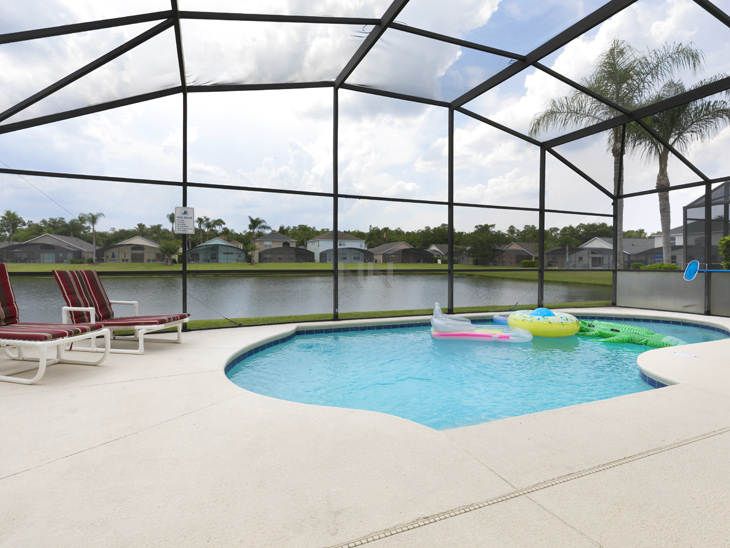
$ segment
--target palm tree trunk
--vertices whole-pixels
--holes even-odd
[[[623,149],[621,139],[621,128],[615,128],[612,148],[612,152],[614,160],[614,194],[617,196],[622,193],[623,185],[623,171],[621,167]],[[616,217],[614,220],[617,237],[616,239],[617,255],[617,269],[621,270],[624,268],[623,245],[623,199],[617,199]]]
[[[660,221],[662,234],[662,245],[663,263],[671,263],[671,214],[668,190],[670,185],[667,168],[668,164],[668,151],[665,147],[659,155],[659,171],[657,176],[656,189],[665,191],[658,193]]]

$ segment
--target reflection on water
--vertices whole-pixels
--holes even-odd
[[[333,285],[331,276],[262,276],[250,277],[216,276],[197,276],[188,278],[188,310],[194,319],[239,318],[323,313],[332,313]],[[448,302],[447,275],[384,275],[380,276],[339,276],[339,312],[404,310],[430,308],[437,302]],[[140,315],[181,312],[182,307],[182,281],[178,278],[132,277],[106,278],[102,281],[111,300],[139,300]],[[455,306],[503,305],[528,304],[537,302],[537,284],[533,282],[463,276],[454,279]],[[54,278],[13,278],[12,282],[19,305],[21,322],[60,322],[63,299]],[[611,288],[607,286],[546,284],[544,302],[606,301],[611,299]],[[115,309],[118,315],[127,314],[123,307]]]

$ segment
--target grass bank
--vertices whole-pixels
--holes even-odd
[[[223,275],[307,275],[328,274],[332,272],[332,265],[319,263],[292,263],[264,264],[232,263],[230,264],[196,264],[188,265],[188,272],[192,275],[216,275],[216,271]],[[12,273],[36,273],[40,276],[51,276],[51,270],[68,270],[93,269],[103,273],[148,273],[152,275],[181,275],[182,265],[168,265],[160,263],[112,263],[92,265],[72,264],[24,264],[8,263],[8,270]],[[353,263],[340,265],[340,271],[355,273],[380,273],[392,271],[396,274],[411,274],[441,272],[445,274],[448,270],[448,266],[443,264],[413,264]],[[544,273],[546,282],[602,285],[611,286],[612,280],[611,271],[565,271],[549,270]],[[475,267],[468,265],[455,265],[455,273],[462,275],[532,281],[536,282],[538,278],[538,271],[527,271],[513,270],[497,267]]]
[[[311,314],[308,315],[274,316],[266,317],[221,319],[207,320],[192,320],[187,324],[190,330],[246,326],[267,325],[289,323],[299,323],[321,321],[333,321],[332,314]],[[434,310],[430,309],[421,309],[386,311],[341,313],[338,318],[341,320],[389,318],[415,316],[430,316]],[[536,304],[531,305],[503,306],[457,307],[453,312],[462,314],[492,312],[499,312],[511,310],[535,309]],[[551,308],[578,308],[602,306],[611,306],[610,301],[592,302],[549,303],[544,306]]]

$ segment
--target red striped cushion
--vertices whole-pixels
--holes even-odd
[[[77,272],[85,283],[89,295],[96,310],[96,316],[97,320],[104,320],[114,318],[114,313],[112,305],[101,283],[98,273],[93,270],[83,270]]]
[[[96,320],[113,318],[113,310],[108,298],[95,271],[62,271],[54,270],[53,274],[62,292],[64,299],[69,307],[90,307],[96,309]],[[72,323],[85,323],[90,321],[90,314],[82,311],[71,311]]]
[[[18,323],[19,311],[10,282],[7,267],[4,263],[0,263],[0,326],[14,324]]]
[[[89,333],[89,332],[101,329],[101,325],[96,323],[76,324],[73,325],[65,324],[17,323],[12,325],[0,326],[0,339],[5,339],[31,341],[43,341],[52,340]]]
[[[127,327],[144,325],[149,326],[160,325],[181,320],[189,317],[191,315],[187,313],[178,313],[180,314],[175,314],[152,316],[135,316],[109,319],[98,322],[103,326],[112,328],[121,327]]]

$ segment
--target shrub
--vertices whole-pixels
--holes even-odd
[[[522,260],[520,264],[521,268],[537,268],[539,265],[539,261],[537,260]]]
[[[670,263],[657,263],[659,264],[644,265],[640,268],[643,270],[680,270],[676,264]]]
[[[722,258],[723,259],[722,264],[723,269],[730,269],[730,236],[726,236],[719,240],[719,251]]]
[[[637,262],[635,262],[631,264],[631,269],[634,270],[638,270],[643,268],[644,267],[643,263]]]

